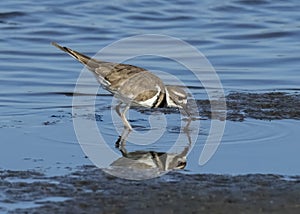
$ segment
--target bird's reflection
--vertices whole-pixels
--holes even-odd
[[[118,139],[115,144],[116,148],[121,152],[122,156],[109,165],[112,167],[134,170],[142,171],[143,170],[148,171],[150,170],[158,172],[166,172],[171,170],[182,169],[186,167],[187,161],[186,157],[190,149],[191,145],[191,138],[187,127],[184,127],[183,131],[187,137],[187,144],[184,146],[182,151],[177,153],[160,152],[154,151],[148,151],[140,150],[136,151],[128,152],[126,148],[126,140],[131,131],[125,128],[122,134]],[[188,121],[187,126],[189,125]]]

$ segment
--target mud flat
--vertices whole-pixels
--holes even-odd
[[[224,120],[225,118],[225,111],[226,113],[226,120],[235,121],[243,121],[247,118],[262,120],[270,120],[293,119],[300,120],[300,94],[297,92],[291,93],[279,92],[257,93],[236,92],[232,92],[225,96],[225,100],[226,104],[222,101],[213,99],[211,100],[203,99],[195,100],[197,107],[191,107],[192,115],[197,116],[199,115],[202,119],[211,119],[212,114],[211,110],[212,104],[217,111],[214,118]],[[172,113],[179,113],[177,109],[168,108],[164,108],[159,110],[165,114]],[[144,113],[151,113],[152,111],[156,111],[156,109],[149,109],[137,107],[137,111]],[[197,112],[192,108],[197,108]]]
[[[269,93],[245,93],[235,92],[227,95],[226,97],[227,119],[234,121],[242,121],[247,118],[251,118],[263,120],[290,119],[300,119],[300,94],[296,93],[271,92]],[[209,118],[211,114],[210,110],[212,105],[218,105],[218,101],[200,100],[196,100],[197,104],[199,108],[200,115]]]
[[[52,177],[47,177],[40,173],[29,171],[0,171],[0,212],[19,213],[131,213],[272,213],[300,213],[300,176],[286,177],[280,175],[266,174],[256,174],[235,176],[229,175],[200,174],[194,175],[189,175],[176,172],[172,172],[154,179],[139,181],[125,180],[114,177],[92,166],[85,166],[77,171],[68,175]]]

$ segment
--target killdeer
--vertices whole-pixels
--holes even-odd
[[[117,96],[120,101],[119,105],[116,108],[117,113],[121,118],[125,127],[130,130],[132,130],[132,128],[126,117],[126,112],[129,110],[130,106],[136,105],[150,108],[169,107],[173,107],[183,109],[186,114],[188,114],[187,107],[187,93],[181,88],[177,86],[166,86],[161,79],[146,69],[132,65],[126,64],[103,61],[92,58],[66,47],[61,46],[53,41],[51,44],[63,51],[67,53],[87,67],[91,71],[93,72],[98,81],[102,86],[105,89]],[[121,113],[120,109],[122,104],[125,104],[124,110]]]

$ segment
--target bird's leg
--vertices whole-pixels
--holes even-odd
[[[123,102],[119,102],[117,106],[115,108],[116,111],[119,116],[120,118],[121,116],[120,110],[122,103]]]
[[[126,117],[126,114],[130,107],[130,106],[128,103],[125,107],[122,113],[120,110],[121,110],[121,105],[124,103],[120,102],[119,102],[117,106],[115,108],[116,111],[119,116],[120,117],[121,117],[123,123],[126,130],[127,129],[132,130],[132,128]]]
[[[132,129],[132,128],[126,117],[126,114],[130,107],[130,106],[131,105],[127,104],[124,109],[122,113],[120,115],[124,125],[125,129],[127,129],[131,131]]]
[[[189,127],[191,123],[192,119],[191,117],[188,117],[187,120],[185,127],[184,126],[183,130],[185,133],[189,133]]]

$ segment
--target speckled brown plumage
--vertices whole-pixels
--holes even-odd
[[[123,120],[125,126],[130,129],[132,128],[124,115],[131,105],[139,105],[151,108],[156,108],[162,106],[185,108],[187,96],[185,92],[181,88],[174,86],[165,86],[160,78],[148,71],[140,67],[127,64],[108,62],[97,60],[66,47],[61,46],[54,42],[51,44],[67,53],[86,66],[89,70],[93,72],[100,84],[107,90],[111,92],[120,99],[122,103],[126,104],[125,110],[121,113],[119,111],[120,107],[117,108],[117,112]]]

